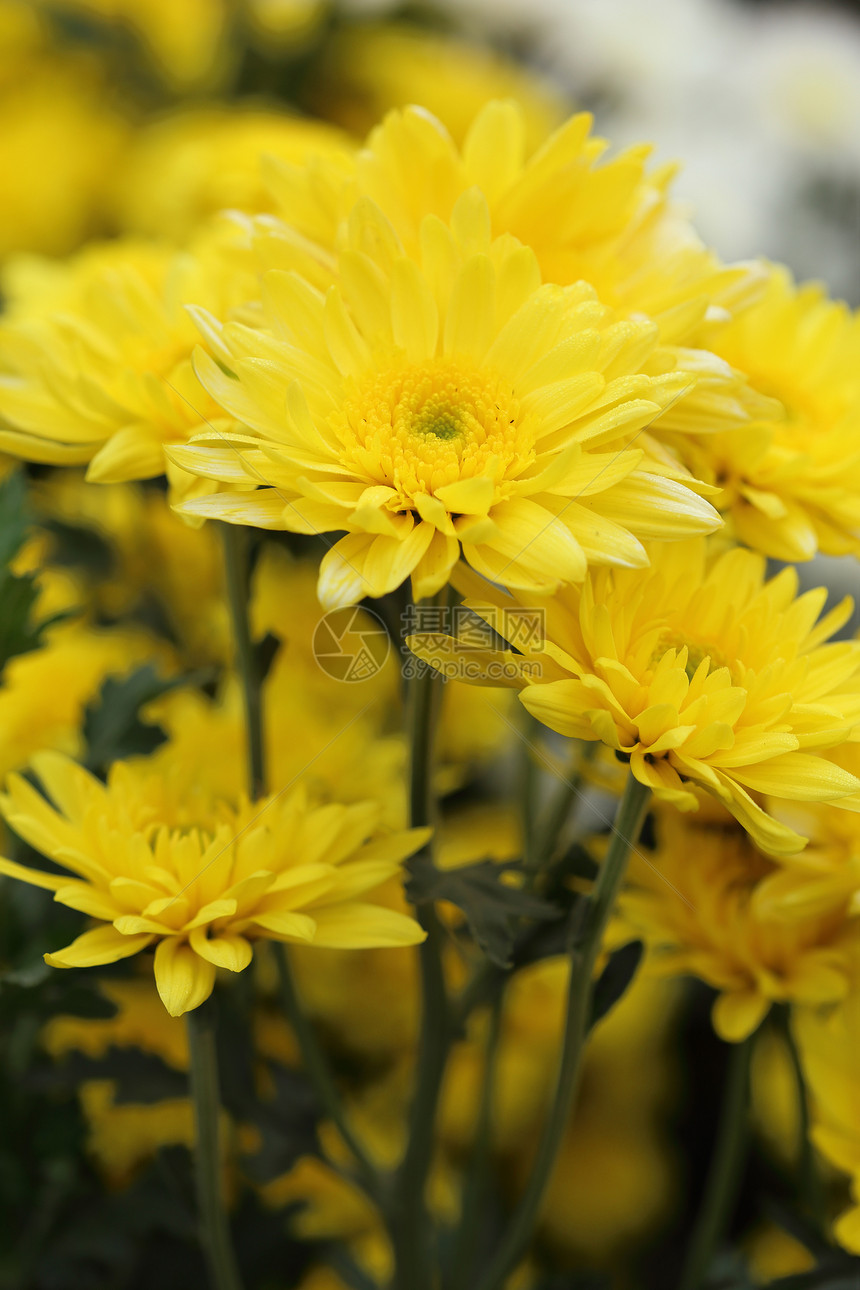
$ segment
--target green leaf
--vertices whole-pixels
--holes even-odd
[[[23,545],[32,522],[32,517],[29,509],[26,479],[23,471],[19,470],[7,476],[5,480],[0,481],[0,565],[7,565]]]
[[[32,573],[14,574],[9,566],[26,539],[32,523],[32,517],[28,507],[26,481],[22,471],[16,471],[0,483],[0,672],[11,658],[38,648],[42,642],[42,635],[46,628],[70,615],[61,613],[39,623],[34,622],[33,613],[39,592],[36,576]]]
[[[152,663],[147,663],[122,677],[107,677],[98,695],[88,706],[84,716],[83,731],[87,746],[86,765],[93,771],[103,770],[113,762],[135,755],[150,753],[167,738],[160,727],[143,722],[138,714],[141,706],[174,689],[200,680],[199,676],[181,676],[166,680]]]
[[[419,855],[406,864],[410,875],[406,885],[406,895],[415,906],[444,899],[460,908],[466,917],[472,936],[490,960],[499,967],[510,967],[519,920],[525,918],[546,921],[559,919],[561,912],[558,907],[538,896],[505,882],[505,874],[523,871],[520,862],[499,863],[488,859],[451,870],[439,870],[428,855]]]
[[[637,939],[620,947],[611,954],[592,992],[589,1027],[593,1027],[610,1011],[626,992],[637,971],[643,955],[643,943]]]

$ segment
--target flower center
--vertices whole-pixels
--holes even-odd
[[[354,382],[335,427],[348,454],[369,478],[397,489],[404,509],[410,508],[412,498],[466,478],[489,477],[498,483],[520,471],[533,457],[533,436],[510,385],[495,372],[468,367],[459,360],[435,359],[416,364],[398,364],[375,371]]]
[[[686,646],[687,652],[686,675],[692,680],[703,659],[709,659],[710,663],[709,672],[728,666],[721,652],[713,645],[688,639],[684,634],[673,630],[667,630],[662,633],[651,658],[651,664],[653,668],[670,649],[680,650]]]

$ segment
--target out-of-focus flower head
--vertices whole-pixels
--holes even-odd
[[[271,201],[260,158],[270,156],[292,165],[303,165],[311,156],[330,157],[335,162],[351,153],[355,145],[337,129],[324,123],[261,107],[223,107],[187,108],[150,123],[136,133],[116,178],[116,217],[120,228],[128,234],[188,242],[207,218],[225,207],[253,214],[268,209]]]
[[[9,860],[0,861],[1,872],[53,891],[56,899],[95,918],[100,925],[82,934],[69,946],[45,957],[55,967],[93,966],[114,962],[155,945],[155,982],[168,1012],[174,1017],[200,1005],[213,990],[216,966],[240,972],[251,962],[254,941],[261,938],[349,948],[418,943],[424,936],[419,926],[406,915],[357,899],[397,872],[401,861],[424,841],[427,830],[379,834],[380,807],[376,802],[312,807],[301,787],[253,804],[244,801],[237,809],[202,789],[190,803],[144,765],[112,764],[106,786],[62,754],[44,752],[33,760],[54,807],[21,776],[10,776],[2,805],[7,820],[20,836],[68,871],[61,874],[27,868]]]
[[[150,478],[167,472],[178,495],[210,488],[166,464],[162,446],[207,426],[214,432],[228,424],[194,375],[190,359],[196,333],[183,305],[190,297],[228,304],[223,292],[235,290],[242,299],[241,272],[230,273],[227,288],[221,262],[230,230],[220,224],[204,233],[191,252],[178,252],[153,244],[124,241],[91,246],[61,267],[28,262],[13,266],[9,278],[12,294],[9,312],[0,326],[3,371],[0,375],[0,448],[30,461],[69,465],[88,463],[87,479],[108,483]]]
[[[139,44],[151,65],[171,88],[181,92],[217,82],[228,69],[230,57],[226,43],[228,10],[224,0],[184,0],[180,7],[170,0],[36,0],[37,7],[46,12],[65,10],[69,15],[91,24],[98,35],[103,39]]]
[[[323,47],[308,91],[310,106],[322,117],[336,122],[361,138],[389,111],[417,102],[441,120],[457,143],[462,143],[477,112],[490,100],[504,98],[517,101],[523,116],[528,146],[534,149],[562,120],[569,106],[560,92],[521,65],[483,46],[440,34],[430,29],[405,23],[347,22],[337,29]]]
[[[0,218],[0,263],[14,253],[28,251],[56,255],[68,253],[105,227],[108,178],[126,143],[129,127],[108,84],[105,69],[92,51],[62,49],[52,42],[48,28],[32,5],[16,0],[4,0],[0,7],[0,114],[4,123],[0,141],[0,170],[4,176]]]
[[[850,1177],[851,1203],[834,1224],[834,1236],[839,1243],[855,1254],[860,1254],[860,1099],[856,1096],[860,1077],[860,1055],[857,1038],[860,1033],[860,935],[854,934],[851,989],[836,1009],[808,1008],[794,1010],[792,1025],[799,1048],[805,1078],[812,1097],[812,1141],[825,1158]]]
[[[729,518],[738,540],[766,555],[789,561],[808,560],[819,550],[831,554],[860,554],[860,471],[860,319],[840,303],[829,301],[818,284],[795,287],[786,271],[773,268],[765,297],[716,330],[712,343],[716,351],[733,366],[746,372],[755,388],[778,399],[777,414],[740,429],[675,441],[685,462],[703,478],[716,482],[723,490],[714,503]]]
[[[653,546],[649,571],[594,569],[582,585],[564,588],[553,597],[504,594],[461,567],[455,584],[468,595],[467,605],[510,641],[524,610],[540,616],[542,638],[534,647],[517,640],[518,656],[442,637],[412,638],[410,645],[426,661],[452,675],[520,686],[520,700],[541,722],[562,734],[603,742],[629,760],[633,774],[659,797],[685,811],[699,808],[698,788],[718,798],[768,854],[789,855],[802,849],[804,838],[761,806],[761,795],[800,801],[840,801],[850,809],[858,809],[860,780],[820,754],[851,739],[860,711],[857,683],[860,642],[827,641],[851,615],[850,600],[818,620],[827,595],[824,587],[797,597],[797,574],[789,568],[766,582],[764,558],[741,548],[720,552],[701,540]]]
[[[849,918],[848,902],[787,921],[768,905],[768,882],[783,875],[781,866],[757,851],[745,833],[727,817],[709,827],[673,812],[661,812],[658,817],[658,840],[654,856],[633,856],[630,881],[620,906],[627,923],[649,948],[653,970],[668,974],[696,974],[720,992],[713,1009],[713,1024],[723,1040],[741,1041],[756,1029],[773,1002],[812,1003],[835,1002],[845,997],[850,983],[850,949],[860,924]]]
[[[131,668],[156,656],[163,664],[169,661],[150,635],[136,628],[96,628],[70,622],[53,629],[43,647],[11,659],[6,665],[0,687],[0,776],[23,767],[36,752],[51,748],[76,757],[83,752],[82,720],[87,703],[93,700],[106,676],[124,674]]]

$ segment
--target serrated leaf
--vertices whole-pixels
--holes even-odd
[[[611,954],[593,989],[591,1003],[589,1026],[594,1027],[624,995],[632,981],[642,959],[644,947],[642,941],[634,940],[620,947]]]
[[[25,541],[32,519],[28,503],[28,494],[26,480],[23,471],[19,470],[12,473],[0,482],[0,566],[7,566]]]
[[[140,720],[139,710],[143,705],[178,687],[192,683],[197,677],[182,676],[168,679],[161,676],[152,663],[147,663],[122,677],[107,677],[96,697],[86,708],[83,724],[83,732],[87,747],[86,765],[92,770],[101,770],[115,761],[135,755],[150,753],[167,738],[160,727]]]
[[[557,920],[562,913],[557,906],[542,898],[503,881],[506,874],[523,871],[520,862],[499,863],[488,859],[450,870],[439,870],[428,855],[419,855],[407,863],[409,877],[406,883],[406,895],[415,906],[442,900],[455,904],[464,914],[475,941],[493,963],[500,967],[510,967],[519,920],[525,918],[541,921]]]

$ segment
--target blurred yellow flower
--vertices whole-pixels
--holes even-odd
[[[63,266],[13,265],[11,310],[0,325],[3,370],[0,374],[0,449],[31,461],[70,465],[88,463],[87,479],[107,483],[150,478],[167,472],[178,495],[212,487],[172,469],[164,460],[163,443],[187,437],[207,424],[214,432],[229,425],[200,385],[190,366],[195,330],[183,306],[188,298],[224,303],[220,265],[227,230],[219,226],[203,235],[192,252],[179,253],[148,243],[122,242],[91,246]]]
[[[205,108],[185,108],[139,129],[131,142],[115,182],[116,217],[121,229],[129,234],[187,242],[207,218],[225,207],[255,213],[268,209],[272,200],[265,182],[261,158],[271,156],[293,165],[303,165],[314,155],[337,158],[349,156],[355,145],[337,129],[320,122],[276,111],[224,105]]]
[[[397,873],[401,861],[426,840],[427,829],[378,836],[381,808],[374,802],[312,807],[301,788],[236,810],[217,800],[196,800],[196,828],[188,824],[185,805],[158,776],[115,762],[106,786],[65,756],[46,752],[33,759],[40,778],[58,810],[20,776],[11,775],[1,805],[10,826],[29,843],[71,872],[56,874],[0,860],[0,872],[54,891],[56,900],[87,913],[102,924],[46,958],[53,967],[78,967],[111,963],[155,944],[155,980],[166,1009],[174,1017],[200,1005],[212,992],[216,966],[239,972],[251,962],[253,941],[260,938],[348,948],[417,944],[425,934],[408,916],[356,899]]]
[[[857,1094],[860,1083],[860,945],[860,934],[855,930],[853,942],[851,990],[838,1006],[830,1009],[798,1008],[793,1012],[792,1025],[799,1048],[805,1078],[812,1097],[812,1141],[826,1159],[850,1177],[851,1206],[836,1219],[833,1231],[836,1240],[853,1254],[860,1254],[860,1099]]]
[[[696,786],[715,796],[738,820],[765,852],[787,856],[802,849],[805,839],[758,802],[761,795],[804,801],[840,801],[843,807],[860,810],[860,779],[820,754],[850,739],[860,717],[860,641],[825,642],[851,616],[850,600],[818,619],[827,594],[823,587],[797,597],[798,575],[788,568],[766,582],[764,558],[744,549],[710,550],[704,540],[653,546],[648,571],[593,569],[582,586],[565,587],[552,598],[521,593],[510,597],[461,568],[455,584],[468,595],[467,604],[521,649],[517,656],[439,637],[411,638],[410,647],[440,670],[474,680],[488,677],[521,687],[520,700],[541,722],[562,734],[605,743],[626,758],[636,779],[682,810],[697,810]],[[537,618],[541,638],[530,643],[513,635],[524,609]]]
[[[35,0],[42,10],[63,10],[102,27],[101,36],[130,34],[141,42],[147,54],[166,82],[178,90],[187,90],[215,80],[226,71],[228,52],[225,44],[228,12],[226,0],[183,0],[180,6],[171,0]]]
[[[755,1031],[773,1002],[813,1003],[835,1002],[847,995],[850,977],[850,947],[855,933],[847,916],[847,901],[829,911],[786,922],[767,910],[767,887],[771,877],[780,875],[780,865],[758,852],[746,834],[730,820],[705,828],[694,820],[665,811],[658,814],[656,851],[646,857],[633,854],[629,882],[619,904],[627,927],[647,944],[651,969],[664,974],[691,974],[699,977],[720,991],[712,1012],[714,1027],[722,1039],[736,1043]]]
[[[155,656],[162,664],[166,661],[148,633],[130,628],[97,629],[70,623],[52,630],[46,643],[37,650],[12,658],[4,669],[0,693],[0,777],[25,765],[34,754],[46,748],[77,756],[83,752],[82,720],[86,705],[94,698],[106,676],[122,674]]]
[[[534,148],[564,119],[568,105],[561,93],[547,81],[529,73],[519,64],[488,49],[414,25],[368,22],[344,24],[325,44],[314,68],[308,92],[310,106],[322,117],[334,121],[362,138],[388,110],[419,103],[443,122],[457,143],[462,143],[477,112],[488,100],[508,98],[516,102],[522,114],[528,147]]]
[[[48,27],[31,4],[5,0],[0,5],[0,115],[4,124],[0,139],[0,168],[4,176],[0,218],[0,262],[18,251],[62,255],[74,250],[88,237],[103,231],[107,214],[108,177],[119,160],[130,129],[108,84],[105,65],[90,51],[63,49],[51,41]]]
[[[759,420],[749,427],[690,440],[680,448],[688,465],[704,478],[715,481],[723,490],[714,503],[729,517],[738,540],[769,556],[788,561],[808,560],[819,550],[831,554],[860,553],[860,318],[841,303],[830,301],[817,283],[796,287],[785,269],[773,268],[764,298],[716,330],[711,343],[718,354],[746,373],[759,390],[779,400],[778,415]]]

